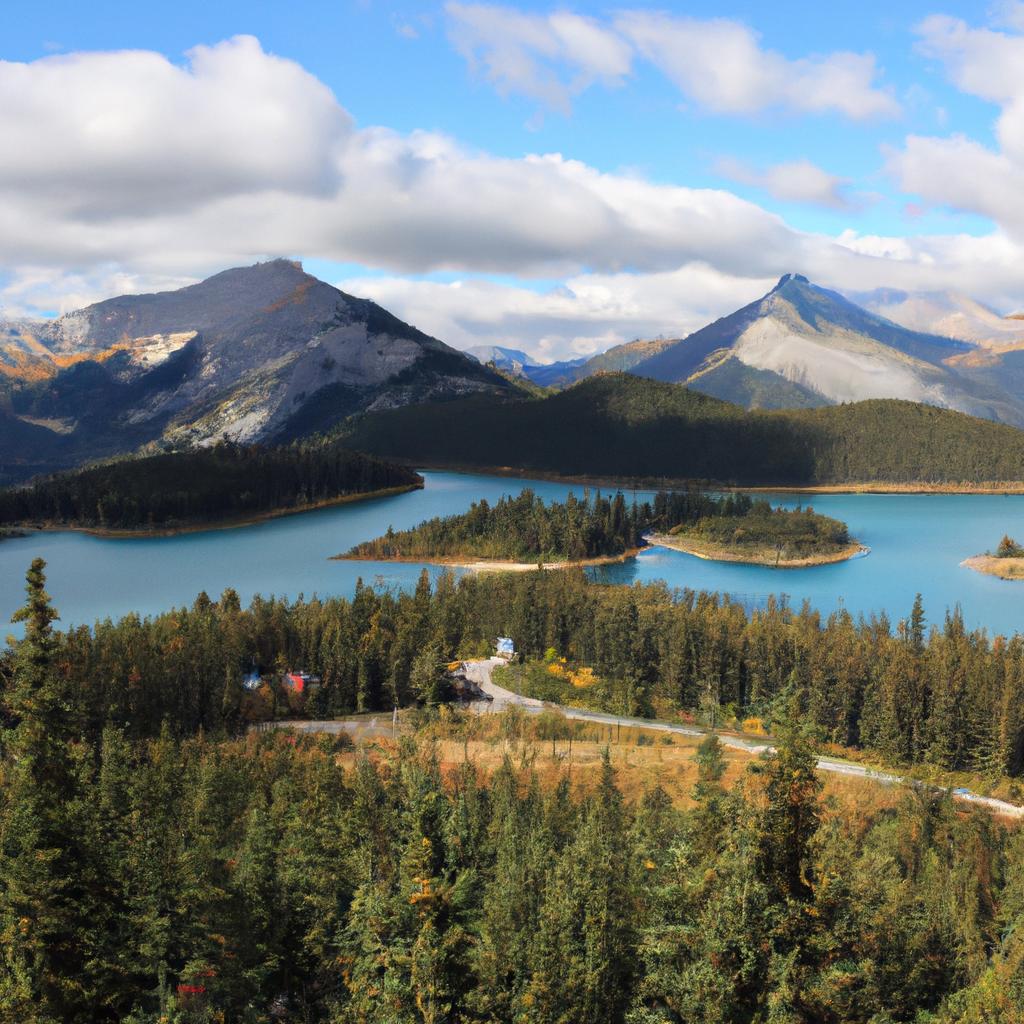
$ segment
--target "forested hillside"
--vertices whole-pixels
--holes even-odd
[[[0,490],[0,524],[41,523],[128,530],[194,524],[301,508],[346,497],[388,489],[420,487],[422,479],[411,470],[333,444],[321,443],[277,447],[221,445],[125,460],[50,476],[28,486]]]
[[[704,598],[672,605],[661,587],[608,590],[569,573],[470,581],[400,597],[361,590],[353,602],[257,603],[245,613],[231,594],[145,623],[136,618],[55,636],[40,561],[30,569],[25,636],[2,662],[4,715],[0,722],[0,1016],[13,1022],[208,1024],[218,1021],[556,1022],[742,1024],[752,1021],[1011,1023],[1023,1014],[1024,833],[1006,831],[982,812],[960,814],[949,799],[918,793],[855,814],[822,800],[809,734],[795,722],[818,720],[843,731],[869,722],[886,744],[919,735],[932,757],[956,754],[952,723],[974,742],[997,705],[1004,711],[983,753],[1020,742],[1004,715],[1019,713],[1021,641],[994,645],[950,622],[925,643],[919,617],[898,631],[770,609],[748,621],[740,608]],[[345,760],[343,740],[277,734],[230,740],[239,666],[255,652],[321,663],[330,703],[388,704],[406,683],[389,675],[426,643],[452,649],[491,634],[499,621],[529,649],[560,643],[643,694],[658,686],[678,695],[717,680],[723,697],[777,698],[778,752],[754,760],[731,791],[723,786],[723,752],[713,737],[700,746],[692,809],[677,810],[655,785],[637,803],[624,800],[607,760],[593,790],[572,789],[567,774],[548,789],[517,755],[524,722],[505,720],[505,765],[489,776],[467,759],[441,765],[434,745],[406,740]]]
[[[600,474],[631,478],[702,479],[744,485],[806,485],[857,482],[960,483],[1024,481],[1024,431],[926,405],[894,400],[875,400],[818,409],[750,412],[679,386],[612,373],[587,380],[559,394],[538,400],[504,402],[478,398],[392,410],[362,417],[348,429],[347,442],[357,448],[421,465],[513,468],[573,475]]]
[[[674,596],[661,584],[620,588],[590,583],[581,571],[442,577],[433,593],[425,573],[413,595],[359,587],[353,600],[331,599],[292,603],[258,598],[245,610],[231,590],[217,603],[202,594],[193,606],[140,622],[135,616],[58,635],[54,642],[68,701],[84,735],[97,738],[106,724],[118,724],[135,737],[156,736],[165,724],[178,733],[233,731],[241,725],[242,677],[255,666],[303,668],[323,678],[323,685],[309,703],[309,713],[329,715],[407,706],[429,688],[413,666],[423,652],[425,674],[455,657],[490,651],[495,636],[511,636],[525,659],[540,659],[549,648],[594,672],[596,705],[626,715],[650,715],[654,706],[691,711],[712,699],[723,707],[771,719],[777,700],[797,693],[803,713],[827,741],[872,751],[892,764],[926,763],[945,770],[972,769],[994,776],[1024,776],[1024,637],[996,638],[966,630],[959,613],[949,613],[929,634],[919,605],[898,625],[885,619],[855,620],[845,612],[828,617],[772,602],[751,614],[725,597],[687,592]]]

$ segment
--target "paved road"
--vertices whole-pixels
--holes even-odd
[[[620,717],[599,712],[548,704],[536,699],[523,696],[496,685],[492,680],[493,669],[506,663],[500,658],[464,662],[467,676],[494,700],[487,702],[481,701],[473,705],[473,709],[482,713],[503,711],[514,705],[536,714],[547,707],[560,712],[569,719],[587,721],[612,726],[619,725],[691,736],[704,736],[708,730],[645,719]],[[859,777],[883,784],[912,783],[911,779],[828,758],[819,758],[817,764],[818,770],[848,776]],[[956,799],[984,806],[998,813],[1013,817],[1024,818],[1024,807],[961,789],[952,793]],[[723,746],[758,754],[773,749],[768,745],[734,736],[719,734],[719,739]]]

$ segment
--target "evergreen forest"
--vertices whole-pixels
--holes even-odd
[[[869,482],[958,486],[1024,480],[1024,431],[950,410],[898,400],[870,400],[825,408],[752,411],[680,386],[613,372],[591,377],[562,392],[544,398],[501,401],[479,397],[365,414],[342,429],[348,443],[360,450],[409,461],[419,466],[474,468],[508,467],[573,476],[608,476],[638,480],[699,480],[747,486],[805,486]]]
[[[919,725],[932,757],[954,757],[942,724],[970,722],[1024,661],[1020,642],[965,635],[953,617],[926,639],[918,610],[898,628],[771,608],[752,617],[709,596],[671,599],[660,588],[608,589],[587,585],[579,573],[441,583],[401,597],[361,590],[353,602],[258,603],[244,612],[230,594],[147,622],[131,619],[61,635],[39,560],[29,570],[22,636],[5,655],[0,752],[0,1019],[28,1024],[213,1024],[217,1022],[510,1022],[622,1024],[762,1022],[1012,1024],[1024,1010],[1024,834],[923,789],[859,814],[823,799],[810,728],[873,723],[872,742],[888,742],[926,706]],[[657,785],[627,801],[609,759],[585,791],[562,779],[543,786],[509,726],[504,765],[485,773],[470,760],[442,764],[428,733],[351,755],[344,739],[271,732],[234,738],[232,674],[256,642],[321,659],[330,701],[384,702],[402,643],[457,646],[478,641],[504,620],[529,646],[549,642],[577,648],[609,675],[635,664],[637,692],[699,688],[717,672],[725,698],[744,685],[750,698],[778,695],[777,749],[752,761],[734,786],[725,787],[723,750],[712,735],[697,750],[697,781],[688,807],[675,807]],[[919,673],[922,689],[901,709],[883,689],[905,673]]]
[[[742,494],[713,495],[695,486],[681,491],[658,491],[652,503],[627,503],[621,491],[610,498],[587,491],[581,500],[570,493],[565,502],[544,502],[529,488],[514,497],[504,496],[492,506],[486,499],[473,503],[466,513],[434,518],[405,531],[388,530],[382,537],[359,544],[340,557],[377,560],[400,559],[417,560],[464,558],[546,562],[578,561],[605,556],[615,557],[644,546],[646,531],[702,536],[721,544],[769,545],[802,554],[834,550],[848,542],[847,525],[809,510],[789,511],[773,508],[767,501]]]
[[[25,485],[0,490],[0,524],[28,524],[67,525],[101,529],[130,530],[210,523],[222,520],[304,508],[326,502],[387,489],[422,487],[422,479],[409,469],[329,443],[320,442],[273,447],[239,445],[225,441],[214,446],[127,459],[57,474]]]

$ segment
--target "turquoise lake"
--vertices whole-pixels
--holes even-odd
[[[388,587],[412,587],[422,567],[409,564],[329,561],[330,556],[394,527],[407,529],[426,518],[463,511],[481,496],[491,501],[530,485],[545,499],[562,499],[570,489],[566,484],[428,471],[423,491],[286,517],[252,526],[159,538],[105,539],[74,532],[46,532],[0,542],[0,618],[5,623],[22,602],[24,573],[33,557],[42,556],[48,563],[48,587],[65,627],[138,611],[146,616],[191,602],[202,589],[215,599],[225,587],[235,587],[245,604],[254,595],[351,595],[359,576],[367,583]],[[1005,532],[1024,542],[1024,496],[958,495],[817,495],[801,501],[847,522],[852,534],[872,549],[868,556],[837,565],[791,570],[711,562],[663,549],[652,549],[625,563],[593,570],[597,579],[615,584],[664,580],[669,586],[726,592],[755,608],[771,594],[786,594],[794,605],[806,600],[825,613],[843,606],[854,614],[886,611],[894,621],[908,614],[916,592],[922,592],[929,621],[940,621],[948,608],[961,605],[967,625],[1001,633],[1024,632],[1024,585],[980,575],[959,566],[962,559],[995,547]],[[791,507],[797,503],[793,495],[770,495],[772,500]]]

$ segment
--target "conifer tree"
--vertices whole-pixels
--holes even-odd
[[[72,716],[55,663],[56,642],[51,625],[58,617],[45,590],[45,561],[35,558],[26,576],[27,603],[13,617],[25,627],[24,637],[15,644],[9,710],[17,724],[7,749],[0,840],[0,1007],[8,1020],[39,1024],[89,1020],[81,937],[87,933],[90,910],[83,886],[87,879],[86,854],[83,848],[83,814],[71,741],[73,737]]]

